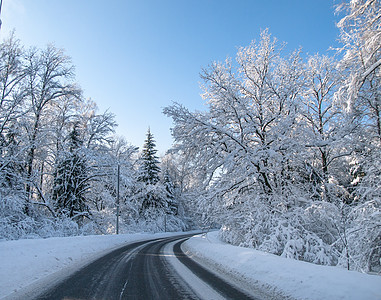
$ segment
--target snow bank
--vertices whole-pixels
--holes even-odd
[[[199,235],[192,238],[183,244],[183,249],[196,260],[209,267],[218,273],[253,293],[265,292],[265,297],[279,297],[303,299],[381,299],[381,276],[364,274],[335,267],[317,265],[285,258],[252,249],[234,246],[221,242],[218,238],[218,232],[212,232],[205,235]]]
[[[139,234],[112,235],[96,236],[88,236],[56,238],[40,239],[29,239],[10,241],[4,241],[0,242],[0,299],[26,299],[31,297],[43,289],[53,285],[57,281],[81,268],[97,258],[127,243],[174,235],[173,233],[150,234]],[[185,234],[183,232],[174,234]]]

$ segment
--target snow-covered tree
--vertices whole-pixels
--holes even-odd
[[[348,118],[342,108],[335,100],[335,94],[338,90],[341,82],[341,74],[336,70],[337,63],[334,59],[327,56],[314,55],[309,57],[305,69],[305,83],[299,112],[301,116],[299,122],[300,131],[298,139],[305,145],[305,153],[303,157],[305,161],[305,167],[301,175],[306,181],[306,189],[309,183],[311,188],[310,192],[312,197],[317,200],[330,201],[334,201],[338,197],[349,197],[349,192],[344,190],[348,187],[350,182],[348,158],[354,149],[351,135],[354,126],[348,122]],[[339,189],[343,189],[341,193],[337,193]]]
[[[158,158],[156,155],[157,151],[155,148],[156,146],[155,141],[153,135],[148,128],[147,137],[145,141],[140,159],[140,164],[139,171],[138,180],[147,184],[155,184],[160,180],[159,176],[160,170]]]
[[[379,0],[353,0],[344,3],[338,7],[338,11],[343,11],[347,13],[340,21],[338,25],[341,32],[340,37],[344,47],[340,50],[345,54],[339,66],[346,71],[346,80],[339,94],[340,100],[347,106],[345,107],[363,121],[370,131],[372,139],[381,140],[381,101],[380,93],[381,71],[381,3]]]
[[[21,179],[20,174],[24,173],[22,161],[24,156],[24,150],[21,144],[21,126],[20,118],[25,112],[23,105],[25,93],[21,87],[23,78],[25,77],[25,70],[23,64],[23,50],[20,44],[20,41],[15,38],[14,34],[10,34],[12,35],[0,45],[0,137],[0,185],[9,187],[13,189],[20,189]]]
[[[100,227],[91,213],[96,207],[95,186],[106,182],[105,177],[106,169],[104,163],[112,151],[110,145],[113,141],[112,135],[116,125],[113,114],[109,112],[98,114],[96,104],[92,101],[83,99],[79,88],[74,81],[74,68],[69,58],[61,50],[50,45],[44,49],[32,48],[26,51],[14,35],[0,44],[0,96],[0,205],[3,209],[0,224],[4,238],[26,237],[30,235],[48,236],[84,232],[88,229],[92,232],[107,232],[105,223]],[[70,218],[78,214],[85,214],[90,218],[80,226]],[[82,176],[84,180],[80,187],[76,186],[75,197],[66,197],[75,185],[78,178]],[[81,144],[76,150],[75,133],[81,132]],[[69,202],[79,197],[71,212]],[[92,224],[98,226],[96,230],[91,229]],[[75,132],[72,127],[77,123]],[[64,202],[57,205],[61,199]],[[19,212],[20,205],[24,207]],[[116,214],[111,210],[110,215]]]
[[[86,201],[86,192],[88,192],[89,187],[86,160],[82,150],[83,141],[81,139],[77,123],[75,124],[68,138],[68,149],[59,155],[54,174],[54,179],[52,196],[55,203],[56,211],[71,218],[82,219],[82,217],[88,213],[88,207]]]
[[[356,129],[352,135],[352,141],[354,150],[349,161],[351,167],[350,172],[352,177],[351,188],[354,202],[347,215],[348,223],[347,238],[347,247],[345,247],[345,263],[358,270],[375,271],[381,270],[381,264],[377,258],[380,254],[379,240],[381,235],[380,203],[381,157],[381,11],[381,2],[377,0],[351,0],[339,6],[338,11],[346,13],[338,24],[340,31],[340,39],[343,45],[341,51],[343,57],[338,66],[345,76],[345,80],[337,94],[338,101],[349,114]]]
[[[208,104],[208,110],[204,112],[191,112],[178,103],[164,109],[164,113],[173,118],[175,125],[171,132],[177,143],[172,151],[188,155],[190,168],[194,175],[192,186],[193,191],[197,194],[195,204],[205,221],[222,225],[221,236],[229,242],[259,249],[283,256],[321,264],[340,264],[350,268],[364,267],[365,255],[372,264],[365,268],[377,270],[376,259],[379,250],[376,246],[379,229],[379,220],[371,221],[370,212],[378,218],[378,188],[373,176],[364,177],[365,171],[357,172],[364,184],[367,177],[368,194],[374,201],[367,206],[358,206],[352,180],[350,171],[353,154],[360,150],[361,139],[358,132],[360,122],[340,106],[342,75],[334,59],[317,55],[309,57],[305,65],[296,51],[287,57],[268,32],[263,31],[259,42],[240,49],[235,63],[229,59],[224,63],[214,63],[201,74],[204,81],[204,98]],[[355,245],[362,245],[364,256],[360,257]],[[371,241],[364,238],[362,231],[372,236]],[[372,174],[378,174],[372,163]],[[357,165],[364,166],[363,160]],[[365,251],[367,245],[371,250]]]
[[[147,137],[143,146],[143,149],[139,159],[138,180],[137,196],[141,199],[141,208],[142,212],[150,208],[163,208],[165,205],[165,191],[163,187],[160,183],[160,169],[158,157],[156,156],[157,150],[155,149],[156,145],[153,135],[148,128]]]
[[[25,62],[26,66],[25,87],[26,85],[26,100],[29,106],[28,114],[25,120],[25,125],[27,133],[28,143],[26,166],[27,177],[26,190],[28,197],[28,201],[37,198],[34,194],[39,178],[36,166],[40,166],[43,170],[44,158],[40,162],[36,162],[36,155],[47,143],[46,136],[42,133],[47,131],[42,129],[47,126],[45,115],[48,106],[61,97],[70,96],[79,97],[81,92],[77,86],[73,83],[74,69],[69,57],[64,54],[63,50],[57,48],[49,44],[47,48],[41,51],[35,48],[31,48],[26,54]],[[30,211],[28,202],[26,206],[26,212]],[[44,154],[44,151],[39,152]],[[39,193],[37,188],[37,195]]]
[[[233,208],[239,207],[248,193],[255,193],[268,199],[268,204],[274,209],[276,205],[271,205],[272,201],[282,201],[280,197],[272,198],[273,194],[286,192],[287,184],[283,175],[287,170],[290,160],[287,156],[295,145],[291,137],[295,126],[296,101],[301,87],[300,80],[301,69],[298,54],[294,53],[285,60],[280,56],[281,50],[268,32],[263,31],[259,42],[240,49],[237,55],[237,70],[229,59],[224,63],[214,63],[203,73],[202,77],[206,85],[203,97],[208,100],[209,111],[205,113],[192,113],[180,105],[176,104],[165,109],[165,113],[173,118],[176,125],[172,132],[180,150],[186,153],[193,153],[193,166],[200,175],[204,173],[202,185],[210,191],[210,201],[215,205],[208,205],[205,210],[213,214],[219,211],[214,208],[219,207],[229,214]]]
[[[123,137],[113,136],[111,142],[104,146],[107,150],[103,148],[100,156],[93,152],[93,157],[91,160],[94,164],[90,169],[93,173],[93,177],[90,181],[90,186],[88,194],[88,203],[91,213],[91,217],[103,233],[115,233],[116,229],[117,200],[118,166],[119,164],[119,214],[120,218],[119,227],[120,232],[125,231],[128,227],[139,215],[139,208],[133,197],[133,191],[136,184],[136,172],[134,165],[136,161],[135,157],[139,148],[129,145]]]
[[[23,112],[22,105],[25,94],[21,87],[23,78],[25,77],[25,69],[23,65],[23,50],[20,44],[20,41],[15,38],[14,34],[13,34],[0,45],[0,122],[0,137],[3,147],[4,145],[4,139],[8,131],[12,131],[11,127],[17,123],[17,118],[21,116]]]
[[[175,199],[178,197],[178,193],[176,193],[176,189],[170,174],[167,168],[164,172],[163,179],[162,178],[164,189],[165,187],[166,195],[166,202],[167,202],[166,206],[168,209],[168,213],[177,215],[178,211],[178,199]]]
[[[175,152],[170,149],[161,159],[161,165],[163,177],[161,180],[166,188],[169,200],[167,200],[169,210],[173,212],[176,216],[184,221],[188,228],[194,228],[201,227],[202,221],[198,210],[194,209],[197,196],[193,187],[198,186],[196,178],[198,174],[189,158],[189,153],[181,152]]]

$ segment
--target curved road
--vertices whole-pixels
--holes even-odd
[[[184,254],[181,248],[181,244],[192,235],[185,235],[174,237],[164,238],[133,243],[115,250],[90,264],[66,279],[50,290],[41,295],[36,299],[171,299],[254,299],[207,270]]]

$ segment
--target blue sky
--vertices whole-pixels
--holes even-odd
[[[26,47],[32,45],[43,47],[52,42],[58,47],[64,48],[76,67],[76,78],[83,89],[86,97],[91,97],[98,105],[101,111],[108,109],[115,114],[119,126],[116,133],[125,137],[132,144],[141,148],[149,125],[156,140],[159,153],[163,154],[172,144],[170,132],[172,121],[162,114],[162,108],[169,105],[174,101],[181,103],[192,110],[202,110],[204,105],[200,95],[201,91],[199,73],[213,61],[220,61],[228,57],[234,57],[238,47],[249,45],[253,39],[259,40],[260,29],[269,28],[269,32],[279,40],[287,43],[287,49],[292,50],[301,46],[305,54],[326,53],[329,47],[337,45],[338,30],[335,25],[339,18],[334,15],[334,0],[140,0],[107,0],[3,0],[1,39],[7,36],[12,29],[16,29],[16,35]]]

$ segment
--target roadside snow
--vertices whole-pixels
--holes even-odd
[[[193,291],[201,299],[225,300],[224,298],[204,281],[196,276],[195,274],[179,261],[173,251],[173,245],[179,241],[174,241],[176,242],[169,243],[165,246],[162,253],[166,258],[167,260],[178,274],[181,274],[182,279],[186,282]],[[183,286],[184,289],[187,289],[187,286]]]
[[[321,266],[285,258],[252,249],[234,246],[221,242],[218,238],[218,231],[196,236],[183,243],[183,250],[194,259],[207,266],[236,284],[253,293],[259,293],[264,292],[265,298],[279,297],[299,299],[381,299],[381,276],[364,274],[335,267]],[[257,294],[261,298],[261,294]]]
[[[25,299],[33,297],[45,288],[48,288],[59,280],[69,275],[99,257],[125,244],[145,240],[164,237],[179,234],[184,234],[184,232],[178,232],[180,233],[140,234],[68,237],[62,238],[34,239],[29,239],[10,241],[4,241],[0,242],[0,299]]]

